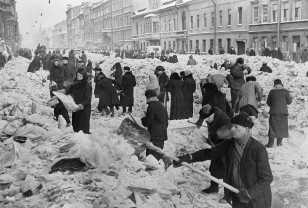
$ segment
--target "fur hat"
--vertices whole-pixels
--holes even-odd
[[[205,105],[204,105],[200,111],[199,114],[202,119],[205,119],[209,117],[213,114],[214,114],[214,110],[215,111],[213,107],[209,104]]]
[[[157,94],[155,90],[146,90],[145,94],[146,98],[149,98],[157,96]]]
[[[124,70],[130,71],[130,67],[126,66],[125,65]]]
[[[274,82],[274,86],[277,85],[282,85],[283,87],[282,81],[279,79],[275,79]]]
[[[244,112],[248,114],[250,116],[256,116],[254,117],[258,118],[258,112],[259,114],[258,110],[252,105],[248,104],[240,108],[240,112]]]
[[[239,112],[241,113],[236,116],[232,118],[231,117],[231,122],[232,124],[236,124],[241,126],[250,128],[251,129],[253,127],[254,123],[253,124],[252,120],[249,115],[245,112]]]
[[[165,71],[165,68],[161,66],[157,66],[156,69],[156,71]]]

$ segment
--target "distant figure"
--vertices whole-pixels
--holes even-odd
[[[211,48],[208,50],[208,54],[213,55],[213,49]]]
[[[234,55],[236,55],[236,52],[233,46],[229,49],[228,53]]]
[[[246,55],[249,56],[250,56],[250,48],[247,48],[246,51]]]
[[[221,47],[219,53],[220,55],[225,54],[225,49],[224,51],[223,47]]]
[[[267,63],[265,62],[263,62],[262,67],[261,66],[260,71],[270,73],[272,73],[272,69],[268,66],[267,67]]]
[[[87,57],[84,51],[82,51],[82,56],[81,54],[80,58],[86,65],[87,61]]]
[[[301,56],[301,63],[304,63],[308,61],[308,52],[307,48],[305,48],[302,53]]]
[[[184,110],[185,104],[183,90],[182,91],[183,85],[183,81],[177,72],[172,72],[170,77],[170,81],[167,87],[167,91],[171,93],[171,97],[170,116],[170,120],[184,119],[185,118],[184,114]]]
[[[250,56],[256,56],[256,53],[252,47],[250,51]]]
[[[185,118],[187,119],[191,117],[193,117],[193,109],[194,99],[193,95],[196,90],[196,82],[193,77],[193,73],[189,70],[186,70],[185,73],[185,77],[183,85],[183,91],[185,102]]]
[[[187,61],[187,65],[192,65],[190,66],[194,65],[197,65],[197,63],[195,59],[194,60],[192,55],[190,55],[189,58],[188,63]]]
[[[5,57],[2,53],[1,51],[0,54],[0,70],[2,70],[3,69],[6,62],[6,58]]]
[[[197,47],[196,46],[195,53],[196,55],[200,55],[200,49]]]
[[[130,70],[130,67],[125,66],[124,69],[125,74],[124,75],[122,78],[122,87],[123,89],[120,95],[120,102],[123,108],[123,113],[126,113],[126,109],[128,106],[128,112],[132,113],[132,108],[134,104],[134,88],[136,85],[136,81],[135,77]]]

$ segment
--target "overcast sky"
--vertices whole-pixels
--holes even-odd
[[[19,24],[21,33],[24,34],[33,32],[38,30],[41,23],[43,28],[51,27],[60,22],[66,19],[67,4],[71,4],[73,6],[81,4],[82,2],[86,2],[86,0],[50,0],[51,3],[49,5],[49,0],[17,0],[16,4]],[[42,12],[42,17],[41,15]]]

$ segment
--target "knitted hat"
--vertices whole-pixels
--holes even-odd
[[[259,114],[258,110],[252,105],[248,104],[240,108],[240,112],[244,112],[248,114],[250,116],[256,116],[254,117],[258,118],[258,112]]]
[[[124,70],[130,71],[130,67],[126,66],[125,65]]]
[[[280,84],[278,85],[282,85],[283,87],[282,81],[279,79],[275,79],[274,82],[274,86]]]
[[[156,71],[165,71],[165,68],[161,66],[157,66],[156,69]]]
[[[157,96],[156,91],[154,90],[146,90],[145,95],[148,99],[149,98]]]
[[[241,113],[236,116],[232,118],[231,117],[231,122],[232,124],[236,124],[241,126],[250,128],[251,129],[253,127],[254,123],[253,124],[252,120],[249,115],[245,112],[239,112]]]
[[[200,111],[199,114],[202,119],[205,119],[209,117],[213,114],[214,114],[214,109],[211,105],[207,104],[208,105],[204,105]]]
[[[183,73],[185,73],[185,76],[187,76],[193,73],[189,70],[187,70]]]

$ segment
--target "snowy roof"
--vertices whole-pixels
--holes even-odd
[[[153,17],[157,17],[159,15],[153,14],[149,14],[145,16],[144,17],[144,18]]]

